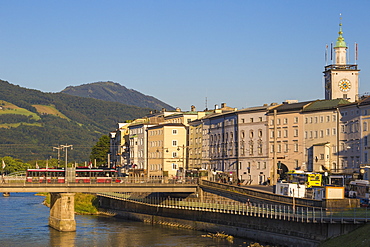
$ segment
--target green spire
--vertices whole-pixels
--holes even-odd
[[[337,41],[335,47],[345,47],[345,48],[347,47],[346,44],[342,35],[343,33],[342,28],[342,24],[340,21],[339,27],[340,25],[339,33],[338,31],[339,37],[338,35]],[[342,19],[340,16],[340,20]]]

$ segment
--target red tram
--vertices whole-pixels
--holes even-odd
[[[76,168],[67,168],[67,175],[64,168],[49,168],[31,169],[27,169],[26,180],[29,183],[63,183],[67,182],[76,183],[104,183],[121,182],[117,177],[117,172],[115,169],[107,168],[97,168],[79,167]]]

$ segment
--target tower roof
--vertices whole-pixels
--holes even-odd
[[[346,48],[347,47],[343,37],[342,35],[343,35],[342,27],[342,23],[340,21],[339,27],[340,27],[339,29],[337,41],[335,47],[336,48],[342,47]]]

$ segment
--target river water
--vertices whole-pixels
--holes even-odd
[[[233,244],[226,240],[222,240],[203,237],[201,236],[207,233],[184,229],[172,228],[164,226],[146,224],[141,222],[130,221],[113,217],[76,215],[76,222],[77,228],[76,232],[60,232],[48,227],[49,208],[42,204],[44,197],[36,196],[32,193],[11,193],[11,197],[3,197],[0,194],[0,246],[4,247],[23,246],[27,247],[54,246],[67,247],[76,246],[103,247],[114,246],[133,247],[162,246],[160,247],[175,246],[187,247],[194,246],[248,246],[249,240],[234,238]]]

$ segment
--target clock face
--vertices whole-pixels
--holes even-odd
[[[351,84],[349,80],[347,79],[343,79],[339,81],[338,85],[340,89],[340,90],[345,92],[350,90],[351,88]]]

